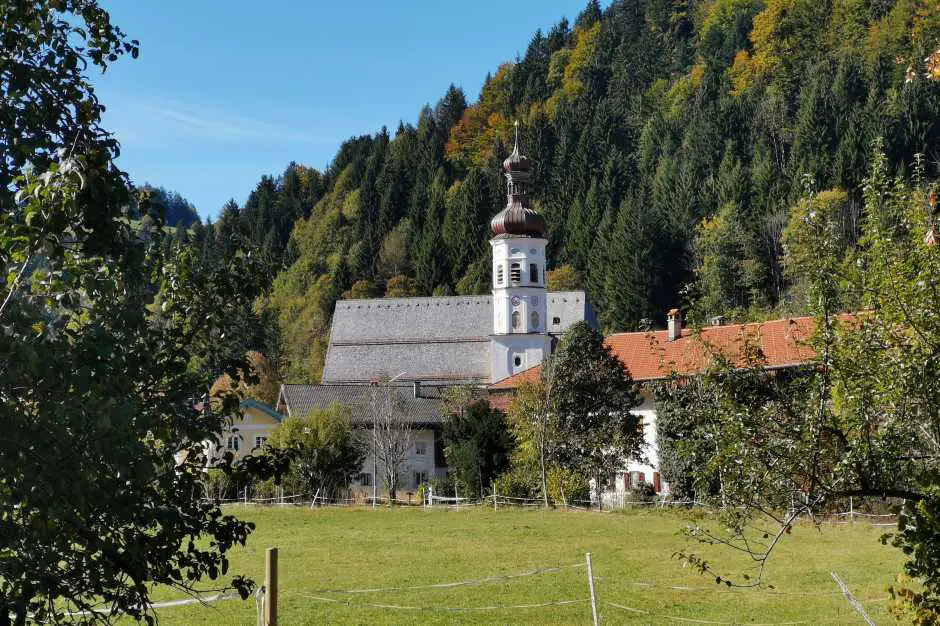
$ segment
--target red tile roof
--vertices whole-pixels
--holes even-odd
[[[634,380],[646,381],[664,378],[674,373],[682,375],[694,374],[706,368],[715,353],[723,354],[736,364],[745,364],[744,350],[747,345],[759,345],[767,367],[782,367],[798,365],[814,357],[816,352],[806,343],[814,332],[815,320],[811,317],[777,319],[765,322],[706,327],[695,330],[684,329],[680,338],[669,342],[667,330],[644,332],[617,333],[606,337],[606,342],[629,370]],[[490,391],[513,390],[525,382],[535,382],[539,377],[542,366],[536,366],[488,386]]]

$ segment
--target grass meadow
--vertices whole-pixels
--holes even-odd
[[[232,571],[263,580],[265,547],[279,547],[279,615],[281,624],[591,624],[589,592],[585,567],[563,567],[557,571],[457,586],[349,593],[344,590],[418,586],[516,574],[539,568],[582,564],[588,551],[592,552],[602,624],[735,623],[862,624],[832,580],[829,572],[835,569],[877,623],[891,623],[886,590],[900,570],[902,557],[897,550],[881,545],[877,538],[886,530],[865,524],[826,526],[820,532],[810,525],[797,526],[773,555],[766,578],[775,590],[729,589],[681,565],[674,552],[692,549],[729,575],[751,572],[747,556],[724,548],[703,546],[679,532],[688,522],[681,513],[668,511],[596,512],[526,510],[359,509],[253,508],[234,504],[226,510],[258,525],[247,546],[232,552]],[[253,601],[225,600],[208,605],[165,608],[157,613],[162,625],[256,624],[256,607]],[[575,603],[525,608],[506,608],[570,600]],[[159,591],[156,599],[179,599],[179,592]]]

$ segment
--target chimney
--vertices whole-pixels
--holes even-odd
[[[420,398],[421,396],[421,382],[416,380],[417,381],[413,381],[413,386],[414,398]]]
[[[667,312],[668,341],[675,341],[681,337],[682,327],[682,321],[681,310],[674,308]]]

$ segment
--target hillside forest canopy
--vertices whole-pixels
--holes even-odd
[[[535,162],[534,205],[547,218],[550,268],[562,272],[565,285],[585,288],[607,331],[634,330],[662,324],[665,310],[681,305],[695,322],[720,314],[730,321],[805,312],[805,285],[784,272],[787,253],[781,238],[793,206],[810,190],[845,193],[840,223],[848,247],[858,242],[863,180],[870,170],[873,142],[880,137],[890,170],[909,175],[916,154],[924,154],[928,178],[936,174],[940,140],[940,12],[927,0],[824,2],[813,0],[617,0],[604,10],[592,0],[573,22],[565,20],[532,35],[523,53],[489,74],[475,103],[453,85],[435,105],[422,107],[415,121],[346,140],[324,171],[291,162],[280,176],[263,176],[243,204],[228,201],[213,224],[195,224],[185,236],[209,259],[236,249],[256,251],[265,262],[266,291],[255,310],[268,321],[264,345],[250,345],[275,361],[286,382],[319,381],[334,303],[340,298],[484,293],[489,290],[488,220],[506,201],[499,163],[510,147],[513,121],[520,121],[522,150]]]

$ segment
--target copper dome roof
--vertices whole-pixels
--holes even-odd
[[[546,225],[545,220],[540,214],[533,210],[520,204],[513,203],[494,216],[491,221],[491,231],[495,236],[508,235],[539,237],[544,235]]]
[[[545,219],[529,206],[528,184],[532,175],[532,162],[519,152],[518,123],[516,123],[516,131],[515,144],[512,152],[503,163],[508,189],[508,201],[506,207],[492,218],[490,226],[494,236],[516,236],[543,237],[546,226]]]
[[[508,173],[515,172],[526,172],[530,171],[532,167],[530,159],[519,152],[517,139],[517,141],[512,152],[503,162],[503,170]]]

